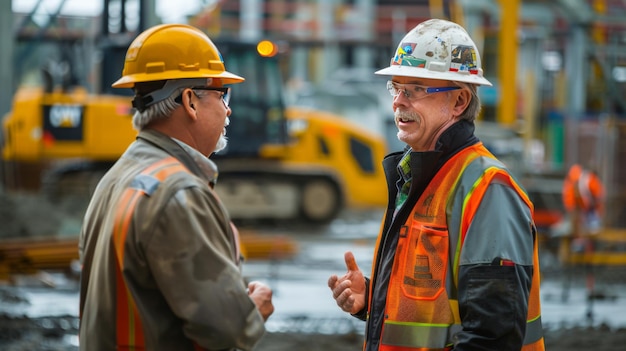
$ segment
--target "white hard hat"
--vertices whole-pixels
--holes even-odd
[[[390,62],[390,66],[374,73],[380,75],[415,77],[463,82],[480,85],[492,85],[483,75],[480,56],[477,47],[464,28],[457,24],[449,21],[438,19],[430,19],[418,25],[406,34],[399,44],[395,53]]]

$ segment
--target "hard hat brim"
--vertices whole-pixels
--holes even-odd
[[[220,73],[210,72],[204,74],[196,72],[190,72],[189,76],[176,72],[173,77],[172,72],[152,73],[147,74],[145,73],[141,73],[125,76],[122,77],[112,84],[112,88],[133,88],[136,83],[155,81],[176,79],[199,78],[206,78],[221,79],[222,85],[235,84],[245,82],[245,78],[226,71]]]
[[[472,74],[468,73],[464,75],[460,72],[448,72],[430,71],[427,69],[408,66],[396,65],[392,65],[392,66],[379,70],[375,72],[376,75],[395,76],[400,76],[421,78],[443,80],[462,82],[480,85],[492,86],[492,83],[483,77],[477,74]]]

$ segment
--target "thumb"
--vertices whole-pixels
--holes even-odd
[[[253,281],[248,284],[248,293],[251,294],[261,286],[261,283],[256,281]]]
[[[355,260],[355,258],[352,252],[349,251],[345,253],[344,257],[347,269],[349,270],[347,271],[359,271],[359,268]]]

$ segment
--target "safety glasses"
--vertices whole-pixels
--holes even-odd
[[[216,91],[221,93],[221,98],[224,104],[225,104],[228,108],[231,95],[230,93],[231,89],[230,87],[217,87],[199,86],[190,87],[190,89],[195,92],[195,91],[199,90],[212,91]],[[182,94],[175,99],[176,102],[180,104],[182,101]]]
[[[397,97],[401,92],[408,100],[413,101],[421,99],[431,94],[440,92],[451,91],[462,88],[458,86],[434,87],[427,87],[422,85],[414,84],[402,84],[391,81],[387,81],[387,88],[392,97]]]

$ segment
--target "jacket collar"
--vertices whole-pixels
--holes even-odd
[[[473,122],[464,120],[460,120],[444,131],[437,141],[435,150],[419,152],[411,151],[411,172],[413,180],[411,188],[412,193],[416,190],[419,194],[445,162],[460,150],[479,141],[474,134],[475,126]],[[409,151],[408,145],[404,151],[390,154],[383,159],[383,166],[387,179],[389,193],[395,192],[395,185],[398,178],[397,166],[404,154]]]
[[[214,162],[192,147],[185,143],[175,138],[171,138],[184,149],[196,163],[202,172],[205,179],[213,186],[217,182],[218,172],[217,166]]]
[[[210,160],[187,144],[172,138],[155,130],[147,129],[139,132],[137,139],[147,142],[164,151],[177,159],[191,172],[197,176],[205,180],[212,188],[217,178],[217,166]]]
[[[466,120],[460,120],[443,132],[436,144],[435,150],[441,151],[444,158],[446,160],[463,148],[478,142],[478,138],[474,135],[475,127],[474,123]]]

